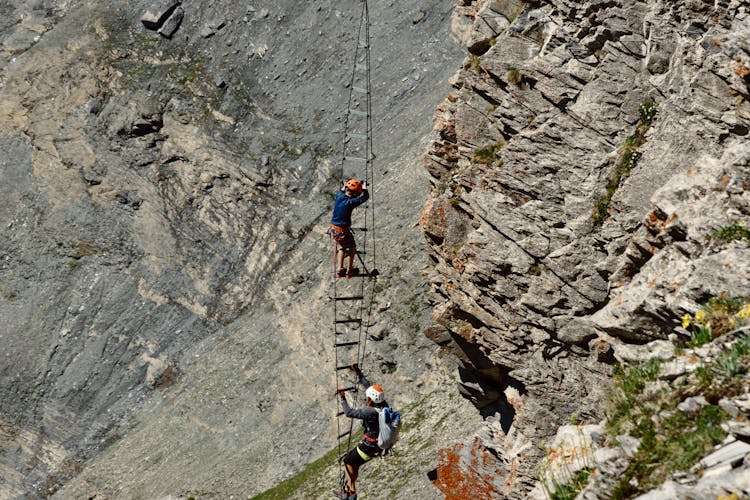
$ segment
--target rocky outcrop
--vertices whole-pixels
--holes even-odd
[[[434,141],[424,161],[434,188],[421,217],[431,259],[428,271],[435,298],[433,335],[464,358],[459,382],[484,414],[511,415],[510,429],[533,444],[510,460],[500,453],[505,474],[516,474],[507,496],[522,499],[533,484],[541,453],[537,444],[554,437],[558,426],[573,419],[596,424],[613,357],[612,345],[667,338],[686,311],[695,311],[699,302],[717,295],[745,296],[747,288],[747,239],[724,245],[709,235],[723,227],[749,223],[746,168],[750,116],[747,111],[750,15],[742,2],[670,2],[658,1],[570,2],[564,1],[526,2],[492,0],[464,2],[459,8],[474,19],[474,29],[466,44],[469,53],[461,70],[452,79],[454,90],[436,111]],[[507,397],[510,386],[519,396]]]

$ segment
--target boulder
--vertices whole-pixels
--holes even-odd
[[[155,31],[161,28],[162,26],[180,4],[180,0],[156,0],[151,2],[145,13],[141,16],[141,21],[146,28]]]

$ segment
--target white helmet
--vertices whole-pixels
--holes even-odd
[[[380,386],[376,385],[372,385],[366,389],[365,394],[373,403],[377,404],[382,403],[385,399],[383,390]]]

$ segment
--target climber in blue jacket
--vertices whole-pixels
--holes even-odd
[[[352,179],[346,181],[335,197],[332,217],[329,231],[331,236],[336,242],[335,256],[337,273],[336,278],[351,277],[353,264],[356,253],[356,244],[351,231],[351,216],[354,209],[369,199],[369,193],[366,187],[366,182]],[[344,256],[348,257],[347,267],[344,268]]]

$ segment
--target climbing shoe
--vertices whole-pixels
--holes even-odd
[[[352,277],[357,275],[357,269],[346,270],[346,278],[348,279]]]
[[[336,274],[337,279],[338,278],[342,278],[346,275],[346,271],[344,268],[340,268]]]

